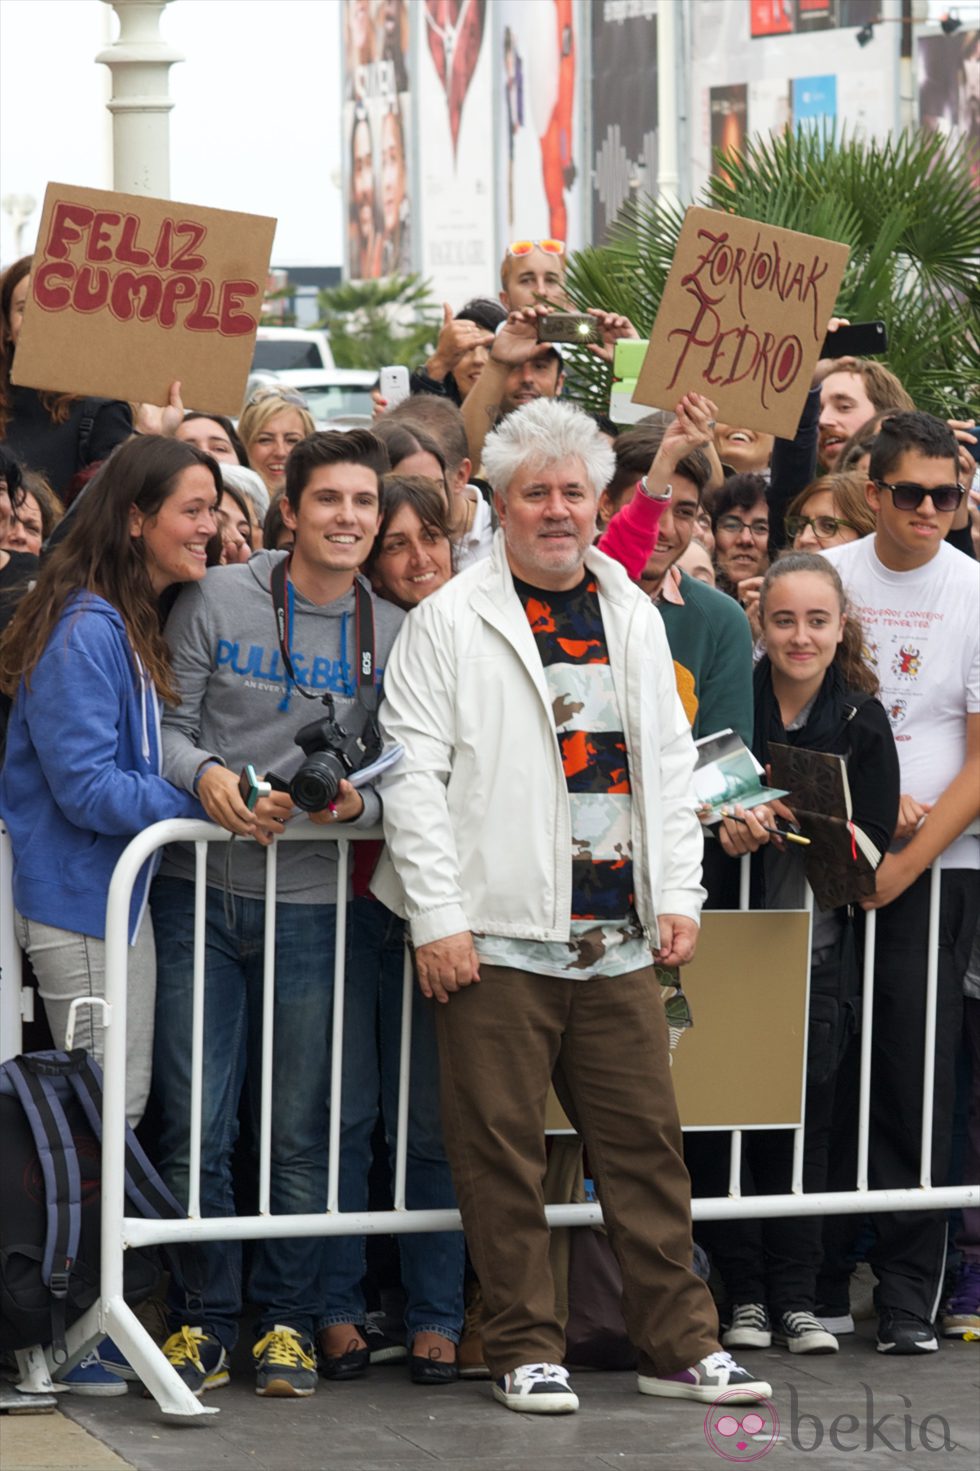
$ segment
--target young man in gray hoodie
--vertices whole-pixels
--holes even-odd
[[[369,431],[313,434],[294,448],[287,464],[283,518],[295,536],[293,552],[259,552],[247,564],[212,568],[190,598],[179,597],[166,628],[181,704],[163,718],[164,772],[173,783],[197,794],[212,820],[253,841],[210,845],[207,872],[201,1207],[204,1217],[234,1214],[231,1162],[242,1085],[249,1087],[256,1114],[261,1065],[265,852],[294,809],[288,793],[275,791],[249,809],[238,788],[244,764],[289,780],[305,759],[294,739],[302,727],[327,714],[319,700],[329,692],[340,725],[358,731],[371,696],[357,693],[368,635],[356,607],[368,592],[374,625],[374,681],[379,680],[403,612],[375,599],[357,572],[370,551],[379,523],[379,477],[388,469],[385,448]],[[323,1211],[327,1195],[327,1128],[337,876],[333,843],[284,843],[278,849],[270,1208],[274,1214]],[[175,845],[167,851],[151,897],[158,937],[158,984],[153,1087],[161,1115],[158,1166],[180,1199],[188,1198],[195,859],[191,846]],[[311,1395],[317,1382],[314,1348],[322,1242],[316,1237],[256,1242],[247,1297],[260,1308],[255,1347],[256,1393],[273,1396]],[[203,1250],[208,1264],[203,1292],[175,1278],[171,1291],[171,1334],[163,1351],[195,1394],[225,1384],[242,1304],[240,1243],[212,1243]],[[381,805],[374,790],[341,781],[334,801],[312,820],[366,827],[379,823]]]

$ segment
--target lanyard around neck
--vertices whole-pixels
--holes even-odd
[[[378,707],[378,694],[375,682],[375,637],[372,595],[356,576],[354,581],[357,658],[356,683],[356,695],[363,707],[373,716]],[[291,558],[287,555],[274,564],[270,579],[270,589],[275,615],[280,654],[288,681],[304,698],[315,699],[319,698],[297,681],[290,653],[293,616],[293,590],[287,577]]]

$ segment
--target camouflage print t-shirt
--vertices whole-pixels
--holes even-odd
[[[513,579],[529,621],[546,676],[569,796],[571,827],[571,926],[569,942],[544,942],[489,935],[474,936],[478,956],[489,963],[557,977],[622,974],[651,964],[651,954],[635,912],[631,836],[631,785],[623,726],[610,666],[596,584],[588,575],[578,587],[566,592],[546,592]]]

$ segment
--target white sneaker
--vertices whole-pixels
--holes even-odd
[[[768,1314],[765,1305],[761,1303],[740,1303],[733,1306],[731,1324],[721,1337],[721,1343],[727,1349],[763,1349],[771,1347],[772,1336]]]
[[[579,1400],[568,1384],[568,1371],[560,1365],[544,1363],[522,1365],[493,1382],[493,1397],[511,1410],[529,1413],[569,1413],[579,1409]]]
[[[809,1310],[790,1310],[780,1315],[773,1333],[774,1341],[786,1347],[794,1354],[825,1354],[838,1352],[839,1346],[837,1339]]]
[[[772,1388],[767,1381],[755,1380],[749,1372],[737,1364],[727,1351],[719,1350],[707,1356],[689,1369],[664,1377],[638,1375],[638,1389],[641,1394],[686,1399],[709,1403],[723,1397],[725,1404],[748,1404],[771,1398]]]
[[[823,1312],[818,1312],[816,1317],[822,1328],[829,1333],[836,1336],[854,1334],[856,1330],[854,1319],[850,1312],[842,1314],[830,1314]]]

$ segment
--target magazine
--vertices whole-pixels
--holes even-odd
[[[763,786],[764,771],[750,750],[733,730],[727,729],[696,741],[698,759],[693,779],[698,804],[697,809],[700,820],[707,825],[717,823],[737,805],[749,809],[788,794],[785,790]]]

